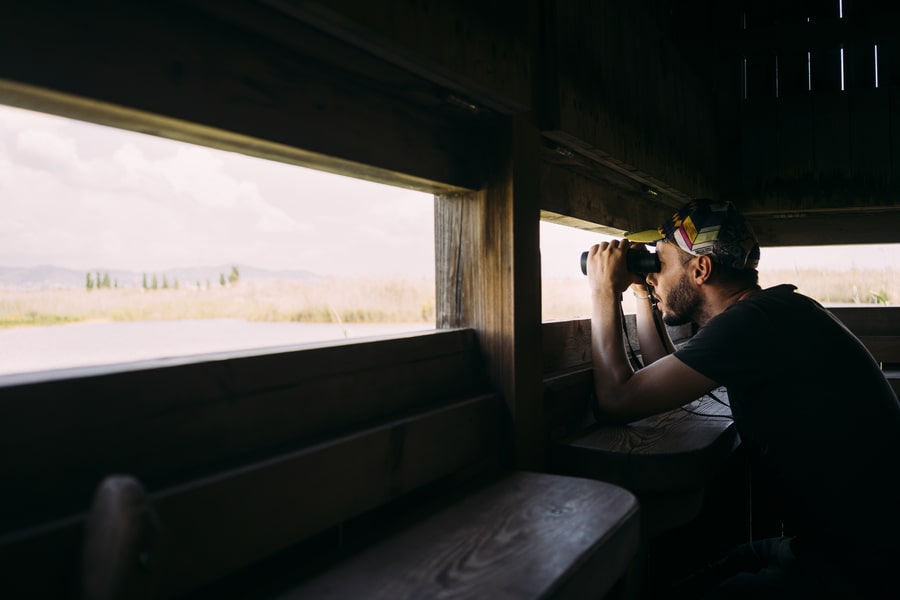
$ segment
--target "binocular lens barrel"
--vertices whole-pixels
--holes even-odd
[[[659,272],[661,268],[658,256],[654,253],[642,251],[629,250],[626,255],[626,267],[629,272],[645,274]],[[587,275],[587,260],[590,252],[584,251],[581,256],[581,269],[583,274]]]

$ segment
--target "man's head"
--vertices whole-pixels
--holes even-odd
[[[664,312],[664,318],[669,325],[676,325],[692,321],[703,322],[711,315],[701,293],[702,286],[713,286],[722,292],[736,292],[756,287],[758,280],[757,266],[760,254],[759,245],[751,229],[731,203],[696,200],[685,205],[657,230],[625,234],[630,241],[654,244],[665,242],[656,248],[661,264],[661,273],[648,275],[648,283],[656,287]]]
[[[654,244],[661,241],[673,243],[687,253],[695,256],[708,255],[715,264],[738,270],[757,269],[760,256],[759,244],[750,227],[732,203],[698,199],[686,204],[658,229],[624,234],[630,241]]]

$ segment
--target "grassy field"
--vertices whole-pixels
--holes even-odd
[[[0,327],[35,325],[40,326],[83,321],[124,321],[235,318],[254,321],[289,322],[383,323],[434,322],[434,284],[432,279],[393,279],[379,280],[334,281],[310,283],[280,282],[243,282],[227,287],[214,286],[209,289],[161,289],[157,290],[129,289],[62,289],[34,291],[0,290]]]
[[[243,282],[227,287],[214,286],[206,290],[184,289],[147,290],[139,289],[66,289],[33,291],[0,289],[0,327],[43,326],[86,321],[120,321],[237,318],[252,321],[285,322],[390,323],[435,323],[434,282],[428,278],[398,280],[338,280],[310,283],[282,282]],[[807,270],[777,271],[761,273],[761,284],[765,287],[780,283],[794,283],[804,293],[826,304],[899,304],[900,300],[900,273],[892,267],[882,271],[854,270],[847,272],[827,272]],[[570,278],[543,281],[543,316],[545,320],[588,316],[590,307],[585,278]],[[631,308],[626,293],[626,312]]]

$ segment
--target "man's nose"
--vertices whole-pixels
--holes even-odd
[[[648,284],[654,287],[656,287],[657,280],[656,275],[656,273],[650,273],[646,275],[646,280]]]

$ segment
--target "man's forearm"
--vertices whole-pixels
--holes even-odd
[[[650,364],[674,351],[674,347],[654,305],[646,287],[637,288],[633,286],[632,291],[635,297],[637,331],[641,354],[644,365]]]
[[[621,388],[633,374],[633,370],[627,359],[622,329],[620,303],[619,295],[612,292],[598,292],[592,296],[592,332],[591,337],[595,392],[599,408],[604,411],[615,412],[617,406],[621,406],[623,400]]]

